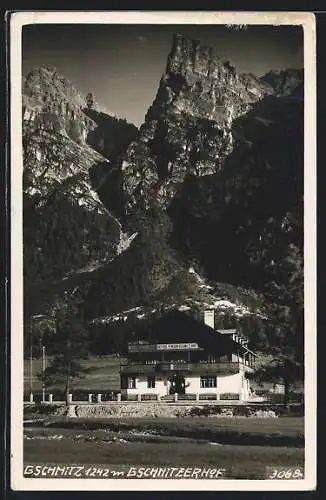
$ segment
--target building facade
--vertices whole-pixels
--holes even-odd
[[[126,396],[141,396],[145,398],[165,398],[175,394],[182,398],[186,395],[198,398],[247,401],[250,397],[250,385],[246,374],[253,371],[256,355],[248,347],[248,340],[241,335],[236,329],[218,330],[214,329],[214,311],[204,311],[203,323],[180,312],[174,312],[159,320],[154,326],[150,335],[150,340],[141,340],[128,344],[127,360],[120,367],[121,383],[121,393]]]

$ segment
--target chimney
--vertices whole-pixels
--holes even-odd
[[[214,310],[205,310],[204,313],[204,321],[205,325],[206,325],[212,328],[213,329],[215,329],[214,314]]]

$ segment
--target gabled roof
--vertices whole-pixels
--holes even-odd
[[[249,351],[245,346],[233,341],[231,336],[224,334],[220,332],[236,333],[237,329],[223,330],[216,330],[207,325],[202,321],[200,321],[189,314],[181,311],[170,311],[157,320],[151,325],[150,332],[151,342],[164,343],[168,343],[179,342],[183,343],[192,342],[198,342],[201,348],[209,349],[218,348],[219,352],[223,352],[227,353],[231,351],[235,353],[240,349],[245,351]]]

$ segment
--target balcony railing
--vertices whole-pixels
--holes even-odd
[[[121,365],[120,371],[122,374],[143,375],[153,375],[161,373],[167,373],[178,372],[184,374],[198,374],[202,375],[217,374],[233,374],[239,372],[239,362],[223,361],[224,362],[210,363],[203,363],[159,362],[155,364],[148,364],[132,362]]]

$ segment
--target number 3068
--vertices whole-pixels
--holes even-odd
[[[274,468],[270,468],[268,471],[268,479],[279,479],[277,480],[286,479],[303,479],[304,476],[303,471],[301,468],[279,469]]]

